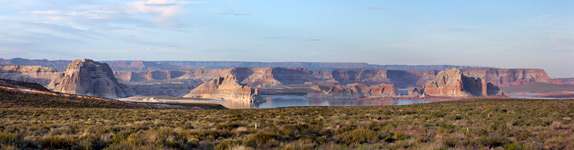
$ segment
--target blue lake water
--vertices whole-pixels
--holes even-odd
[[[181,99],[175,100],[160,100],[163,102],[170,102],[193,103],[216,103],[221,104],[226,107],[232,109],[250,109],[267,108],[290,107],[317,106],[371,106],[394,105],[403,105],[423,103],[433,102],[435,101],[421,100],[350,100],[343,100],[321,99],[308,99],[303,96],[263,96],[264,101],[260,103],[254,103],[237,101],[215,100],[185,100]]]

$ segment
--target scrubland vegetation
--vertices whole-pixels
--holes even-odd
[[[125,102],[111,99],[88,97],[74,97],[39,94],[23,93],[1,90],[0,91],[0,108],[130,108],[134,109],[138,108],[151,109],[227,109],[223,106],[218,104],[196,103],[149,103]]]
[[[27,108],[55,108],[53,107],[62,108],[136,108],[136,106],[131,106],[126,103],[123,103],[116,100],[103,101],[101,100],[93,100],[88,98],[70,97],[60,96],[41,94],[33,94],[29,93],[27,94],[23,93],[0,90],[0,108],[20,107]]]
[[[0,108],[0,149],[56,149],[60,148],[69,149],[574,149],[574,125],[572,121],[574,114],[574,100],[546,100],[479,99],[398,106],[333,107],[308,107],[244,110],[170,110],[148,109],[88,108]]]

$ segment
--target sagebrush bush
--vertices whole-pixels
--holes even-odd
[[[338,143],[343,143],[351,145],[354,144],[359,144],[363,143],[374,142],[378,140],[378,133],[374,131],[366,129],[358,129],[351,131],[342,133],[334,137],[335,141],[340,142]]]

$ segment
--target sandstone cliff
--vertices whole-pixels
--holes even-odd
[[[327,83],[346,84],[359,83],[367,85],[374,85],[383,83],[392,84],[400,88],[405,88],[415,86],[422,86],[428,81],[434,79],[439,70],[449,67],[463,68],[463,73],[468,76],[484,78],[486,81],[498,86],[504,87],[534,83],[540,83],[563,84],[562,80],[550,79],[543,69],[498,69],[483,67],[438,65],[421,65],[417,66],[397,65],[374,65],[363,63],[317,63],[295,62],[281,62],[275,63],[251,62],[207,61],[108,61],[111,68],[117,71],[125,70],[118,79],[127,81],[160,80],[168,80],[176,78],[183,79],[189,78],[194,80],[198,79],[205,81],[229,73],[231,67],[241,68],[254,71],[252,75],[246,71],[245,78],[248,81],[240,80],[240,82],[252,86],[261,87],[302,83],[306,81],[319,81]],[[10,59],[0,59],[0,64],[31,65],[40,65],[46,67],[54,67],[59,70],[65,70],[66,65],[72,61],[65,60],[34,60],[18,58]],[[265,70],[266,69],[271,70],[274,79],[281,84],[275,83],[272,78],[267,78],[265,82],[260,82],[255,76],[260,75],[254,72]],[[298,76],[302,78],[290,78],[279,79],[276,73],[282,73],[282,77],[290,77]],[[199,68],[226,68],[224,69],[197,69]],[[306,68],[305,70],[297,69],[293,70],[292,68]],[[166,75],[152,71],[161,71]],[[243,74],[234,74],[239,78]],[[136,71],[131,75],[130,71]],[[285,73],[280,70],[287,70]]]
[[[408,96],[413,97],[419,97],[424,96],[424,94],[423,90],[417,87],[412,87],[414,88],[409,89],[408,94]]]
[[[564,84],[569,85],[574,85],[574,78],[560,78],[557,80],[561,80]]]
[[[59,92],[73,94],[114,98],[125,97],[133,95],[133,91],[123,85],[119,84],[113,74],[113,72],[109,66],[105,63],[96,62],[88,59],[76,60],[69,64],[66,71],[56,76],[47,87],[54,91]]]
[[[236,77],[230,74],[225,75],[227,76],[222,77],[218,77],[202,84],[192,90],[187,94],[182,97],[193,98],[218,99],[232,100],[239,101],[259,102],[262,100],[259,96],[258,90],[249,87],[245,85],[240,84]]]
[[[0,65],[0,78],[2,79],[6,79],[18,81],[31,82],[40,84],[44,86],[47,86],[50,82],[54,76],[60,74],[60,72],[53,68],[37,66],[29,66],[9,65]]]
[[[452,68],[439,72],[434,80],[429,81],[423,86],[424,94],[431,96],[450,97],[466,97],[479,96],[498,95],[502,95],[502,91],[497,87],[492,84],[487,83],[485,79],[481,78],[468,77],[463,74],[462,71],[456,68]]]
[[[563,81],[555,79],[550,78],[544,70],[540,69],[488,69],[462,69],[462,71],[466,76],[475,77],[479,77],[484,79],[488,82],[493,84],[497,86],[502,86],[506,87],[508,86],[523,85],[533,83],[544,83],[559,84],[563,84]]]
[[[370,86],[354,83],[356,84],[349,84],[345,86],[339,85],[334,85],[330,87],[318,86],[311,86],[310,91],[307,95],[308,98],[331,98],[348,99],[363,98],[386,97],[391,97],[399,95],[398,91],[393,85],[383,84]]]

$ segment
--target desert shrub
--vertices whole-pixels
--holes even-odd
[[[504,145],[504,149],[507,150],[524,150],[527,148],[524,145],[524,144],[516,142],[510,144]]]
[[[358,129],[351,131],[342,133],[334,137],[335,141],[336,141],[340,143],[344,143],[349,145],[354,144],[358,144],[372,142],[376,141],[378,139],[378,135],[377,132],[371,130],[365,129]]]
[[[228,123],[220,124],[216,126],[216,129],[223,130],[231,130],[239,127],[243,125],[244,124],[242,124],[238,122],[230,122]]]
[[[7,133],[0,133],[0,144],[5,145],[12,145],[14,146],[22,144],[23,138],[15,134]]]
[[[443,140],[443,145],[447,147],[457,147],[455,146],[459,145],[460,138],[456,137],[447,137],[447,138]]]
[[[183,143],[175,141],[166,141],[165,144],[167,147],[178,149],[184,149],[185,147],[185,145]]]
[[[279,137],[278,135],[272,132],[260,132],[262,133],[257,133],[251,134],[248,136],[247,141],[246,141],[249,146],[256,147],[263,147],[276,146],[274,140]]]
[[[218,144],[213,148],[216,150],[233,150],[231,149],[237,146],[242,145],[243,142],[241,141],[227,140]]]
[[[393,138],[397,140],[404,140],[408,138],[408,135],[406,133],[402,132],[394,132],[393,134]]]
[[[475,143],[479,145],[477,146],[485,146],[490,148],[499,147],[507,144],[511,142],[511,141],[504,137],[496,136],[484,136],[475,140]]]
[[[439,132],[444,133],[451,133],[455,132],[455,127],[454,125],[446,124],[441,124],[439,130]]]
[[[69,148],[74,145],[74,141],[73,141],[70,139],[55,136],[52,136],[44,138],[40,140],[39,139],[39,143],[42,148],[55,149],[62,149]]]

